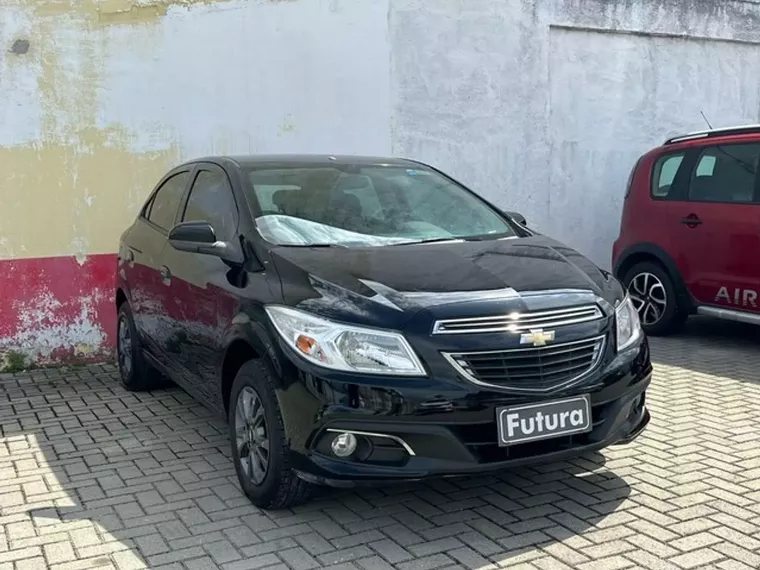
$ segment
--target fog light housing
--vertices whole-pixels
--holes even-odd
[[[341,458],[345,458],[351,456],[355,451],[357,447],[357,439],[355,435],[351,433],[339,433],[333,440],[331,444],[331,449],[334,455]]]

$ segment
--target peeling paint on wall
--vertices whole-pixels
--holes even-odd
[[[20,55],[24,55],[29,52],[30,44],[29,40],[23,39],[18,39],[13,42],[10,50],[12,54]]]
[[[3,0],[0,4],[0,162],[0,351],[18,345],[35,358],[56,359],[56,354],[93,356],[113,348],[113,277],[116,242],[162,173],[180,159],[223,152],[400,154],[434,163],[505,208],[522,211],[533,224],[606,265],[631,158],[674,131],[702,128],[701,109],[717,124],[758,121],[757,47],[715,46],[717,39],[756,41],[760,7],[754,2],[726,0],[507,0]],[[642,37],[645,32],[678,34],[677,46]],[[637,40],[615,38],[620,31],[637,32]],[[662,73],[653,79],[646,73],[654,61]],[[559,27],[587,32],[556,33]]]
[[[281,128],[281,134],[285,134],[294,131],[296,127],[292,116],[287,116],[283,121]]]
[[[59,355],[96,357],[113,349],[113,278],[117,241],[160,176],[179,159],[224,152],[401,154],[436,164],[504,208],[522,211],[533,225],[606,264],[631,158],[674,131],[703,127],[700,109],[716,124],[758,121],[757,47],[717,46],[714,39],[756,41],[760,6],[754,2],[726,0],[507,0],[3,0],[0,4],[0,162],[0,352],[19,346],[32,358],[55,360]],[[644,32],[676,34],[679,40],[646,39]],[[615,37],[619,31],[637,32],[636,39]],[[648,76],[656,61],[659,77]]]
[[[75,259],[63,257],[0,261],[0,272],[3,276],[0,286],[0,352],[22,353],[30,362],[37,363],[65,360],[92,360],[108,356],[112,350],[115,321],[113,294],[114,270],[116,264],[115,255],[94,255],[80,265]]]
[[[94,298],[92,294],[79,298],[79,313],[61,320],[56,313],[61,309],[62,303],[50,294],[46,293],[36,298],[27,299],[14,307],[18,313],[21,329],[13,336],[3,339],[3,344],[33,357],[48,360],[56,350],[63,346],[71,347],[76,356],[90,354],[103,346],[106,336],[100,323],[95,322],[94,303],[102,302],[102,298]]]
[[[0,226],[3,236],[0,257],[5,257],[25,244],[28,256],[45,256],[60,254],[104,253],[115,249],[118,237],[134,217],[136,211],[134,205],[150,191],[176,155],[171,152],[136,156],[123,149],[115,149],[104,144],[102,137],[80,140],[77,147],[46,144],[40,147],[0,148],[0,164],[14,164],[14,169],[4,169],[0,175],[0,203],[13,211],[13,216],[4,216]],[[103,195],[103,184],[108,184],[107,195],[87,206],[87,192]],[[30,235],[30,225],[35,226],[37,235]],[[73,248],[63,249],[61,244],[71,244]],[[46,207],[41,207],[41,201],[46,202]]]
[[[115,320],[113,283],[118,239],[161,176],[180,160],[206,154],[262,152],[355,152],[380,155],[390,149],[387,23],[388,0],[368,0],[362,3],[314,0],[4,0],[0,5],[0,86],[4,99],[0,111],[0,162],[11,166],[0,173],[0,353],[20,349],[32,362],[101,357],[113,351]]]
[[[231,0],[148,0],[141,2],[137,0],[106,0],[94,6],[99,22],[107,24],[118,24],[151,23],[166,15],[168,10],[177,7],[188,8],[200,5],[211,5]]]
[[[75,14],[86,17],[91,23],[106,24],[121,24],[154,23],[159,19],[167,14],[170,9],[175,8],[189,9],[198,6],[208,6],[241,0],[39,0],[35,1],[23,0],[6,0],[6,4],[25,7],[31,4],[36,16],[68,16]]]
[[[118,237],[134,217],[136,211],[134,205],[150,191],[176,155],[170,151],[137,156],[125,150],[107,146],[101,133],[93,132],[97,136],[78,141],[77,146],[44,144],[40,147],[29,146],[0,148],[0,164],[14,164],[13,169],[4,169],[0,174],[0,203],[13,211],[13,216],[4,216],[0,224],[4,247],[0,249],[0,258],[7,251],[12,252],[25,243],[28,256],[46,256],[58,254],[103,253],[115,250]],[[87,206],[88,193],[99,194],[103,198]],[[75,249],[62,249],[61,244],[75,244]],[[36,235],[31,235],[30,226],[36,227]],[[88,250],[81,251],[84,243]],[[43,200],[47,207],[40,207]]]
[[[26,102],[27,108],[41,106],[41,138],[31,143],[0,147],[0,162],[14,166],[0,171],[0,203],[15,214],[0,219],[0,231],[8,245],[2,249],[18,250],[23,243],[26,256],[44,256],[69,253],[80,255],[113,251],[119,234],[135,213],[135,207],[153,186],[170,164],[178,159],[178,149],[168,146],[162,151],[135,154],[129,147],[129,134],[123,127],[97,128],[98,89],[102,82],[102,60],[99,56],[97,38],[87,37],[86,23],[70,15],[67,19],[38,18],[31,40],[36,50],[27,56],[26,72],[36,80],[39,100]],[[74,249],[62,250],[61,244],[74,244]],[[35,226],[45,231],[30,232],[30,226]],[[94,195],[102,196],[100,201],[92,201]]]

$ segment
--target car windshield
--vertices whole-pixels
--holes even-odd
[[[411,168],[395,165],[354,165],[336,164],[312,166],[295,165],[269,166],[247,170],[249,189],[260,213],[256,219],[256,225],[263,238],[276,245],[313,246],[373,247],[448,240],[510,238],[517,235],[503,217],[471,193],[434,170],[421,166]]]

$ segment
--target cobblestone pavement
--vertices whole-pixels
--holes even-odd
[[[0,570],[114,568],[249,570],[255,568],[305,570],[324,567],[361,570],[470,568],[559,569],[676,568],[760,569],[760,350],[760,329],[696,320],[678,337],[652,340],[655,376],[649,398],[653,419],[646,433],[634,444],[574,460],[487,477],[339,493],[335,492],[292,511],[265,514],[252,507],[240,493],[228,455],[225,427],[177,388],[139,396],[120,389],[112,365],[0,376]]]

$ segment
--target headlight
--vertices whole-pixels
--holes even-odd
[[[276,329],[287,344],[307,360],[324,367],[343,371],[390,375],[425,376],[425,370],[402,334],[395,332],[352,326],[330,321],[303,311],[280,306],[269,306],[265,308]]]
[[[618,353],[632,345],[642,336],[642,331],[638,314],[629,296],[626,296],[616,309],[617,348]]]

